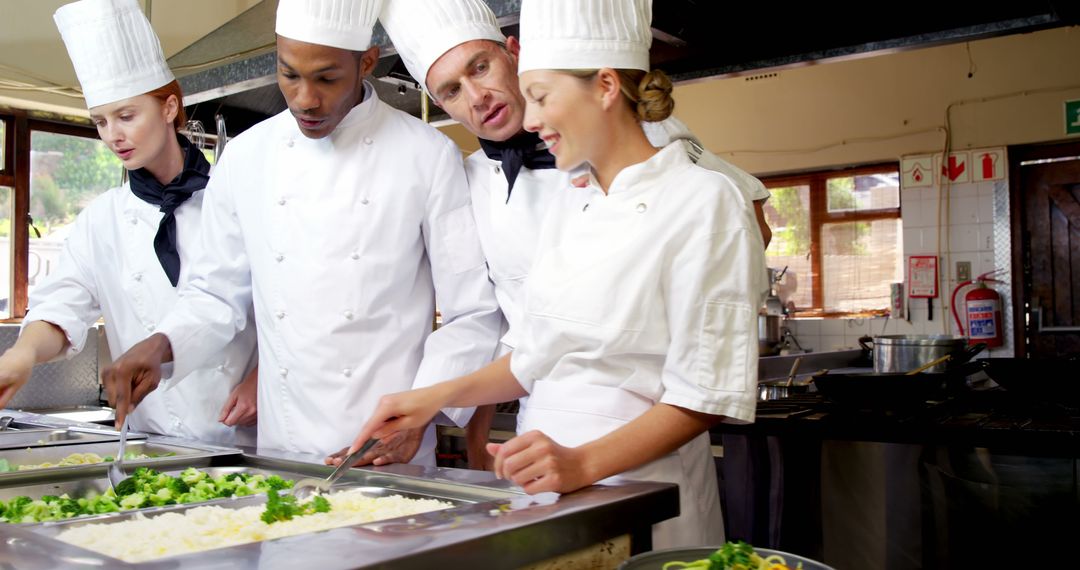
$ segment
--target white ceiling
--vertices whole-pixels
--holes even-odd
[[[25,83],[41,88],[77,86],[75,75],[52,17],[54,11],[71,0],[0,0],[0,105],[72,114],[86,115],[82,97],[72,97],[36,90],[20,90],[4,87],[11,82]],[[149,3],[151,22],[161,41],[165,56],[169,57],[259,2],[261,0],[139,0],[145,10]]]

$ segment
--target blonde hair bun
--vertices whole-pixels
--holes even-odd
[[[639,98],[636,105],[636,111],[640,120],[647,122],[661,122],[671,116],[674,108],[675,102],[672,96],[673,85],[669,77],[662,70],[653,70],[646,73],[638,83]]]

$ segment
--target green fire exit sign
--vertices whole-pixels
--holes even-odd
[[[1075,135],[1080,134],[1080,100],[1065,101],[1065,131],[1066,135]]]

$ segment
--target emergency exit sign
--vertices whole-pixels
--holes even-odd
[[[1075,135],[1080,134],[1080,100],[1065,101],[1065,131],[1066,135]]]

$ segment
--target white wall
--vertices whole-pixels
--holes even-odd
[[[862,335],[901,334],[958,334],[950,311],[950,296],[957,283],[955,265],[959,260],[972,263],[972,277],[996,269],[994,209],[995,185],[998,193],[1008,193],[1008,180],[954,184],[948,189],[950,200],[947,245],[945,232],[941,233],[939,253],[939,212],[945,212],[940,200],[941,188],[939,183],[929,188],[901,188],[905,268],[908,255],[939,255],[939,297],[933,300],[933,321],[929,317],[926,299],[907,299],[909,312],[906,319],[788,319],[782,324],[789,327],[803,347],[817,351],[859,347],[856,340]],[[1005,301],[1009,299],[1009,287],[1000,285],[995,287]],[[996,356],[1011,354],[1010,347],[993,351]],[[1012,345],[1011,332],[1006,328],[1008,346]],[[958,296],[958,306],[962,308],[963,291]]]

